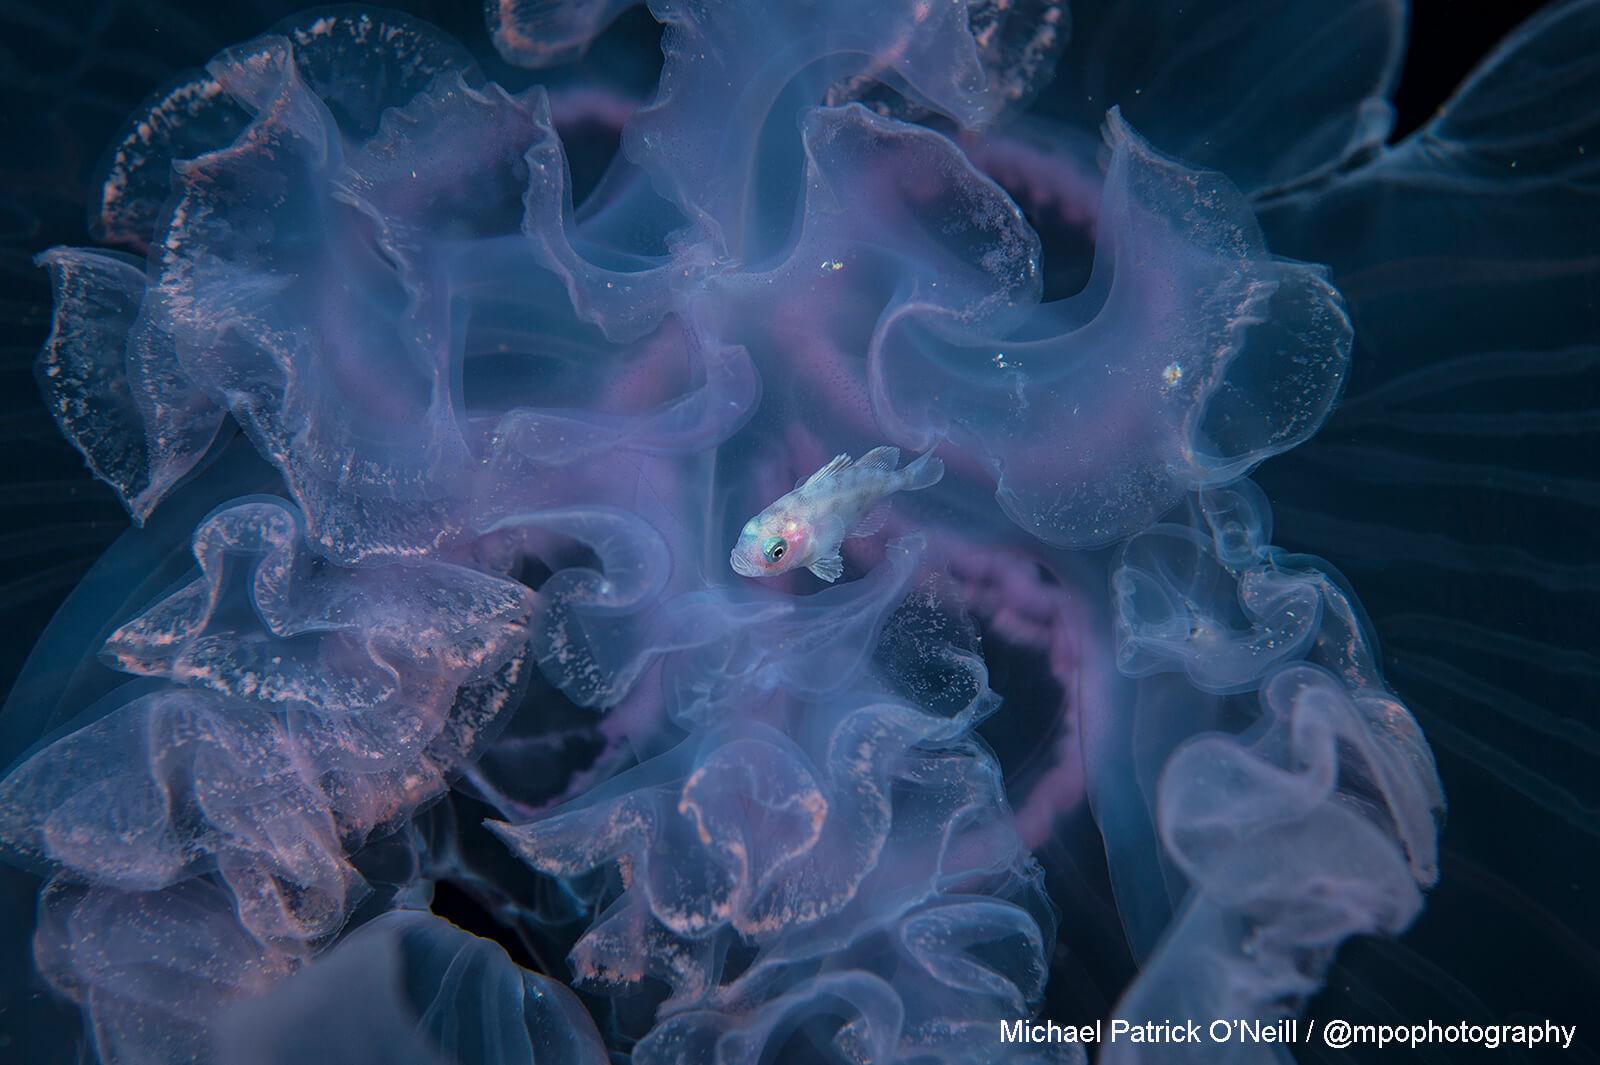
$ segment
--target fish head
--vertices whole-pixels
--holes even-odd
[[[812,536],[808,524],[793,514],[779,513],[775,514],[763,513],[745,525],[730,556],[730,563],[735,572],[743,576],[756,578],[775,576],[806,564],[810,554]]]

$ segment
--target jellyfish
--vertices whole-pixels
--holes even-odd
[[[1595,274],[1578,221],[1594,191],[1590,148],[1600,2],[1560,2],[1519,28],[1424,128],[1390,144],[1404,5],[1081,3],[605,2],[489,3],[481,47],[403,13],[353,7],[303,13],[215,54],[142,103],[104,156],[89,211],[95,244],[41,250],[54,311],[35,369],[53,423],[129,519],[42,632],[0,714],[0,853],[17,914],[5,939],[11,971],[50,1007],[16,1037],[37,1062],[741,1065],[761,1061],[1211,1061],[1216,1047],[1018,1038],[1024,1023],[1273,1022],[1305,1014],[1357,939],[1388,943],[1413,927],[1446,866],[1439,748],[1506,775],[1507,786],[1593,830],[1582,798],[1438,715],[1415,711],[1342,564],[1493,572],[1565,596],[1588,572],[1340,511],[1326,481],[1548,495],[1551,507],[1589,506],[1584,475],[1551,485],[1442,456],[1454,435],[1556,438],[1592,429],[1589,410],[1498,413],[1452,400],[1593,368],[1583,321]],[[797,569],[755,582],[727,564],[743,522],[829,460],[882,446],[937,455],[946,473],[844,542],[837,582]],[[1515,657],[1526,644],[1420,597],[1395,632]],[[1583,727],[1525,701],[1498,712],[1584,746]],[[1458,692],[1474,682],[1420,652],[1405,679]],[[1587,657],[1545,646],[1542,666],[1593,680]],[[1287,1061],[1287,1048],[1231,1046],[1230,1060]]]

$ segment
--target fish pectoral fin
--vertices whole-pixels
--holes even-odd
[[[856,468],[881,470],[891,472],[897,468],[900,456],[899,447],[887,446],[874,447],[853,464]]]
[[[803,486],[820,482],[830,478],[851,465],[851,458],[846,452],[836,456],[810,476],[804,476],[797,481],[795,486],[798,490]]]
[[[836,581],[843,573],[843,564],[841,556],[836,552],[828,556],[816,560],[807,567],[815,576],[829,583]]]
[[[881,530],[886,523],[891,513],[890,503],[886,500],[878,503],[846,534],[846,538],[859,538],[871,536]]]

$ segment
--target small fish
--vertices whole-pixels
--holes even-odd
[[[746,577],[768,577],[802,566],[824,581],[833,582],[842,575],[841,543],[844,538],[867,537],[881,529],[890,513],[887,497],[898,491],[924,489],[939,482],[945,465],[929,451],[898,470],[899,448],[886,446],[872,449],[854,463],[846,453],[837,456],[747,523],[729,559],[734,571]]]

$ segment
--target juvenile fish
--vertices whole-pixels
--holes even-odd
[[[881,529],[890,513],[887,497],[898,491],[921,490],[939,482],[945,465],[929,451],[898,470],[899,448],[887,446],[872,449],[853,463],[847,454],[840,454],[745,524],[730,559],[733,570],[746,577],[768,577],[803,566],[824,581],[833,582],[842,575],[841,543],[843,539],[869,536]]]

